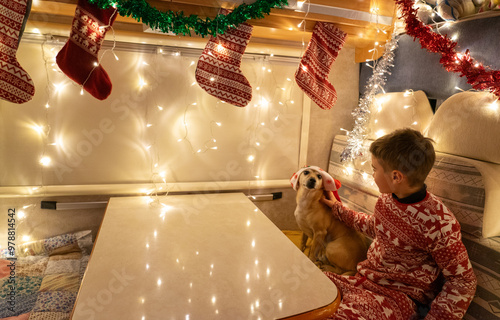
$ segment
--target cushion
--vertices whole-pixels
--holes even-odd
[[[19,245],[16,251],[20,253],[16,262],[16,283],[15,306],[13,311],[9,310],[10,290],[8,281],[10,273],[9,261],[5,259],[0,259],[0,320],[9,317],[14,320],[21,316],[19,319],[43,319],[64,320],[69,319],[72,311],[77,293],[87,265],[92,244],[91,231],[87,230],[69,234],[60,235],[45,239],[33,241]],[[0,257],[5,257],[5,251],[0,251]]]
[[[397,129],[408,127],[412,128],[424,133],[429,125],[433,116],[433,112],[426,95],[423,91],[410,91],[404,92],[392,92],[375,96],[374,102],[371,109],[371,115],[368,127],[368,138],[373,140],[381,136],[391,132]]]
[[[463,320],[490,320],[499,319],[500,311],[500,275],[498,272],[498,267],[500,264],[500,237],[488,238],[489,239],[472,237],[466,233],[463,233],[462,240],[467,249],[470,259],[473,264],[473,269],[477,279],[477,288],[475,296]]]
[[[452,21],[474,14],[476,10],[475,6],[473,1],[455,0],[437,0],[437,12],[443,19],[448,20],[452,20]]]
[[[66,273],[79,273],[80,269],[80,260],[51,260],[49,261],[45,270],[45,274]]]
[[[460,223],[462,231],[479,238],[482,237],[482,231],[484,223],[485,189],[484,180],[479,170],[473,162],[463,158],[449,155],[437,152],[436,155],[436,161],[425,182],[427,186],[428,191],[439,197],[446,207],[453,213]]]
[[[46,292],[40,292],[37,297],[35,305],[32,311],[39,312],[56,312],[67,313],[72,311],[77,294],[75,292],[63,291],[50,291]]]
[[[46,291],[64,291],[77,292],[79,288],[80,284],[80,277],[78,273],[65,273],[61,274],[49,274],[43,277],[43,281],[41,283],[39,291],[41,292]]]
[[[70,319],[70,313],[60,312],[32,312],[30,315],[28,320],[66,320]]]
[[[443,102],[436,112],[431,122],[427,135],[436,142],[435,149],[437,151],[484,161],[500,164],[500,149],[498,146],[498,137],[500,137],[500,105],[497,101],[497,97],[490,93],[484,92],[462,92],[454,95]]]

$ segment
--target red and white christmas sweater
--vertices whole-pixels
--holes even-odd
[[[460,225],[454,216],[436,196],[428,192],[421,202],[409,204],[400,203],[390,194],[382,194],[377,201],[373,215],[355,212],[337,203],[333,206],[332,213],[349,226],[371,237],[373,241],[368,251],[366,260],[358,264],[356,277],[366,278],[369,282],[389,290],[403,293],[413,300],[425,304],[431,303],[431,308],[425,319],[462,319],[475,293],[477,281],[465,247],[461,240]]]

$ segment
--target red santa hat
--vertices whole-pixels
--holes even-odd
[[[337,191],[341,186],[340,181],[335,179],[327,172],[317,166],[307,166],[300,169],[291,177],[290,182],[294,190],[297,191],[298,189],[298,183],[300,174],[304,171],[310,169],[317,171],[322,177],[323,187],[326,191],[333,191],[335,198],[339,201],[341,201]]]

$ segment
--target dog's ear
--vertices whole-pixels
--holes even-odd
[[[303,176],[303,172],[299,173],[299,174],[297,178],[296,191],[299,191],[302,187],[301,179]]]
[[[300,176],[302,175],[302,171],[300,169],[298,172],[294,173],[290,179],[290,181],[292,188],[296,191],[298,191],[300,187]]]
[[[339,189],[341,186],[341,182],[339,180],[335,179],[334,178],[336,189]]]

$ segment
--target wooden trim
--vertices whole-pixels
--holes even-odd
[[[316,22],[321,21],[334,23],[348,34],[347,43],[357,48],[366,48],[377,38],[382,43],[390,37],[376,31],[376,26],[373,22],[362,20],[357,20],[317,13],[298,12],[292,9],[272,9],[270,15],[262,19],[248,21],[254,26],[268,31],[255,34],[254,38],[284,39],[299,42],[305,33],[310,35]],[[42,30],[45,23],[59,23],[67,26],[69,32],[75,9],[77,0],[39,0],[33,4],[30,17],[30,21],[36,21],[41,32],[46,33]],[[220,7],[235,6],[237,1],[193,0],[175,0],[171,1],[147,0],[151,5],[161,10],[183,11],[185,15],[196,14],[201,18],[206,17],[212,17],[217,14]],[[312,4],[357,11],[365,13],[369,11],[369,0],[352,1],[336,0],[312,0]],[[142,24],[130,17],[118,16],[113,28],[117,31],[135,32],[139,36],[143,33]],[[380,10],[379,15],[389,17],[394,16],[386,11],[390,9]],[[188,41],[195,37],[184,37]],[[305,18],[305,24],[298,26]],[[389,28],[385,24],[380,27]],[[383,4],[390,1],[383,0]]]

